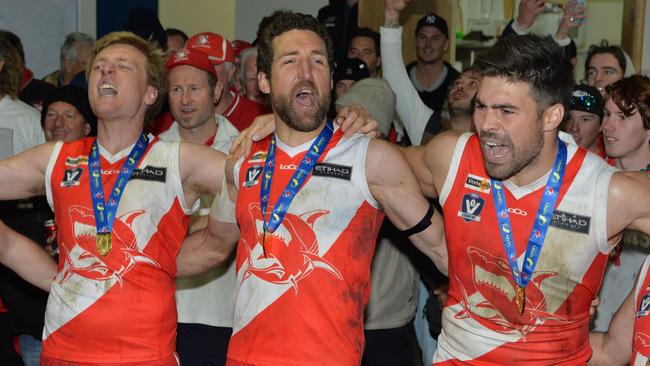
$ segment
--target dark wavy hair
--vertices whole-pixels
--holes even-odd
[[[21,83],[23,75],[23,63],[18,52],[9,39],[0,33],[0,61],[5,62],[0,73],[0,96],[9,95],[12,99],[16,99],[20,91]]]
[[[501,39],[491,48],[477,58],[473,67],[481,76],[502,77],[511,82],[524,83],[530,86],[531,95],[538,105],[538,115],[548,107],[554,104],[562,104],[567,112],[571,96],[571,89],[575,82],[573,77],[572,68],[568,58],[564,54],[562,48],[549,36],[544,37],[536,35],[514,35]]]
[[[612,100],[623,113],[625,117],[629,117],[638,112],[641,117],[643,125],[646,130],[650,130],[650,78],[637,74],[619,80],[605,88],[607,94],[607,98]]]
[[[610,54],[616,58],[620,67],[624,75],[625,73],[627,64],[624,52],[621,47],[613,45],[609,45],[606,41],[602,41],[601,45],[591,45],[588,50],[587,55],[585,62],[584,73],[584,78],[587,79],[589,68],[590,62],[594,55],[599,54]]]
[[[280,10],[275,12],[271,15],[262,19],[257,35],[257,41],[258,53],[257,64],[258,72],[264,72],[270,80],[271,76],[271,67],[274,57],[274,52],[272,43],[274,38],[286,32],[293,30],[305,30],[314,32],[322,39],[326,47],[328,64],[331,70],[334,64],[332,46],[332,42],[326,28],[312,16],[285,10]]]

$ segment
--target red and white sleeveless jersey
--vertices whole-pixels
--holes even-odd
[[[455,150],[448,175],[440,192],[440,201],[444,212],[449,262],[450,287],[448,300],[443,312],[443,327],[433,365],[469,364],[474,365],[574,365],[586,363],[591,354],[588,338],[590,300],[598,293],[609,250],[606,231],[607,193],[609,182],[614,170],[600,158],[571,143],[567,143],[569,159],[556,206],[536,268],[526,289],[525,312],[520,316],[515,300],[515,285],[510,271],[498,226],[489,177],[485,170],[482,152],[477,136],[468,133],[461,136]],[[518,187],[506,181],[504,188],[520,269],[549,174],[528,186]]]
[[[383,217],[378,204],[371,195],[365,179],[365,160],[369,138],[359,135],[347,139],[339,128],[334,133],[313,171],[295,197],[275,234],[266,234],[266,245],[262,248],[263,224],[260,206],[260,192],[262,173],[270,138],[255,145],[251,154],[240,162],[236,174],[239,189],[236,212],[241,234],[236,256],[237,278],[233,335],[229,344],[228,359],[230,365],[345,365],[359,364],[364,346],[363,331],[363,314],[370,290],[370,267],[376,239]],[[301,162],[312,141],[293,149],[277,140],[274,171],[267,213],[267,219],[275,203]]]
[[[57,240],[60,250],[58,272],[52,285],[46,311],[43,348],[43,356],[73,362],[138,362],[162,359],[173,354],[175,349],[176,311],[174,299],[176,268],[176,258],[187,229],[188,215],[192,211],[185,202],[179,174],[179,144],[153,140],[132,175],[123,192],[116,214],[112,237],[112,249],[106,257],[99,254],[96,247],[96,228],[89,183],[88,157],[94,138],[88,138],[74,142],[56,145],[46,171],[46,195],[55,213],[58,230]],[[100,146],[103,192],[110,193],[130,148],[112,156]]]
[[[632,356],[630,362],[630,366],[646,366],[650,356],[650,274],[648,270],[650,266],[650,256],[648,256],[643,264],[639,273],[637,281],[634,288],[634,300],[635,310],[634,329],[632,341]]]

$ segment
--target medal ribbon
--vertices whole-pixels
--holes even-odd
[[[126,159],[120,170],[116,181],[107,202],[105,202],[104,195],[104,191],[102,183],[100,157],[98,146],[96,139],[93,143],[89,157],[90,186],[97,234],[110,234],[112,229],[118,205],[124,189],[132,174],[135,167],[138,163],[147,147],[149,142],[144,132],[143,132]]]
[[[517,286],[524,289],[531,278],[539,257],[558,197],[566,166],[567,150],[565,143],[558,139],[558,152],[551,172],[546,184],[531,234],[529,239],[521,271],[517,263],[517,256],[512,232],[512,228],[502,182],[500,181],[492,180],[493,196],[501,237],[513,278]]]
[[[260,202],[261,206],[264,232],[273,233],[278,227],[282,221],[293,199],[303,184],[306,179],[311,173],[313,168],[329,142],[333,132],[333,127],[332,122],[328,120],[325,126],[314,141],[274,206],[268,221],[266,219],[267,206],[269,200],[272,177],[273,177],[276,146],[275,135],[272,137],[268,151],[263,172],[262,181],[260,192]]]

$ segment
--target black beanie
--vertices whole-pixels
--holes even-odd
[[[97,120],[90,106],[88,99],[87,92],[77,86],[71,85],[67,85],[57,88],[44,99],[41,115],[41,124],[44,125],[44,123],[48,108],[51,103],[58,102],[65,102],[75,107],[91,127],[90,136],[96,135],[97,125]]]

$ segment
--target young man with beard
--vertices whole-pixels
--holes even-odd
[[[208,228],[213,235],[211,243],[188,242],[181,245],[188,226],[188,215],[197,207],[200,195],[220,193],[225,159],[223,154],[198,144],[164,142],[143,133],[144,125],[159,111],[165,86],[164,54],[152,44],[129,32],[115,32],[105,36],[95,44],[87,70],[89,84],[88,93],[91,106],[98,118],[97,138],[88,138],[69,143],[47,143],[0,162],[0,199],[12,199],[45,194],[56,215],[60,256],[56,273],[43,258],[32,255],[33,248],[23,242],[5,241],[0,247],[2,262],[27,279],[50,292],[46,314],[41,365],[130,364],[178,365],[175,353],[176,309],[173,301],[175,276],[196,274],[223,260],[231,250],[238,233],[237,226],[210,221]],[[34,259],[27,263],[19,260],[28,255]]]
[[[618,81],[606,87],[607,98],[603,123],[607,152],[617,158],[616,165],[627,170],[646,170],[650,159],[650,79],[639,74]],[[629,294],[616,313],[609,326],[607,333],[591,333],[590,341],[595,353],[589,365],[646,365],[650,354],[648,343],[650,331],[650,307],[648,301],[650,297],[650,258],[647,254],[636,281],[628,277],[628,283],[624,284]],[[648,241],[648,237],[639,238],[638,233],[626,232],[622,242],[629,242],[633,239]],[[638,267],[633,269],[635,274]]]
[[[285,364],[290,365],[359,364],[363,350],[363,311],[368,298],[370,269],[375,240],[383,217],[382,209],[401,231],[445,271],[446,254],[440,216],[429,207],[399,151],[387,142],[358,135],[347,137],[326,118],[332,84],[331,75],[332,56],[331,43],[324,27],[311,16],[283,11],[271,15],[267,26],[260,30],[258,64],[260,88],[269,94],[277,128],[277,133],[253,145],[251,153],[239,160],[234,167],[234,174],[227,174],[232,199],[237,202],[236,216],[241,232],[237,253],[237,287],[234,328],[228,352],[229,365]]]
[[[195,276],[177,278],[176,283],[176,306],[178,311],[177,350],[182,365],[200,365],[204,364],[219,365],[225,364],[227,347],[232,330],[235,276],[234,258],[230,257],[226,262],[211,268],[206,272]],[[196,49],[180,49],[167,60],[169,106],[175,120],[168,130],[159,135],[161,141],[186,141],[204,145],[227,154],[239,131],[223,116],[216,114],[215,107],[222,93],[222,84],[218,82],[216,73],[207,55]],[[199,201],[201,206],[190,218],[190,233],[206,227],[208,220],[208,212],[214,200],[214,195],[202,195]]]

